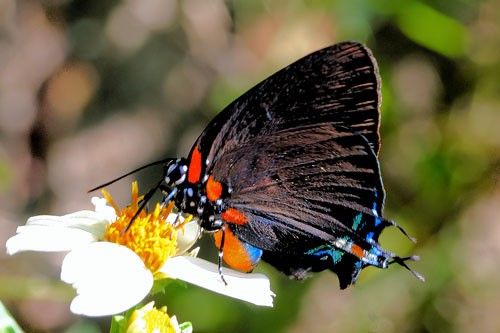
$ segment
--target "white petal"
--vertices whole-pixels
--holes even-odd
[[[192,257],[179,256],[169,259],[161,269],[168,277],[175,278],[194,284],[221,294],[246,301],[257,305],[268,306],[273,306],[273,296],[276,296],[270,289],[270,284],[269,280],[265,275],[253,273],[247,274],[228,269],[223,269],[224,278],[227,282],[227,286],[223,283],[219,275],[217,265],[201,259]]]
[[[93,233],[97,238],[102,238],[106,227],[116,219],[116,215],[113,215],[111,220],[109,214],[106,215],[86,210],[84,210],[61,216],[43,215],[30,217],[25,225],[52,226],[63,227],[81,229]]]
[[[201,229],[198,221],[191,221],[185,225],[182,229],[177,232],[177,255],[181,255],[191,248],[195,244],[198,239],[200,235]],[[171,216],[176,214],[170,214]]]
[[[96,197],[92,197],[91,200],[92,203],[95,207],[95,212],[101,215],[103,219],[105,219],[109,221],[114,221],[116,218],[116,213],[113,207],[107,205],[107,202],[105,198]]]
[[[95,242],[70,252],[64,259],[61,274],[61,280],[73,285],[78,294],[70,305],[73,313],[91,316],[104,316],[111,315],[125,311],[140,302],[149,292],[153,283],[153,277],[151,273],[144,265],[141,259],[131,250],[124,246],[107,242]]]
[[[40,215],[34,216],[29,218],[26,224],[29,225],[50,226],[73,225],[72,218],[79,219],[79,223],[86,225],[95,223],[99,221],[99,217],[94,211],[84,210],[83,211],[79,211],[69,214],[61,216],[51,215]]]
[[[175,315],[171,317],[170,318],[170,323],[172,327],[173,328],[175,333],[181,333],[181,332],[178,321]]]
[[[117,218],[112,207],[105,206],[113,210],[112,215],[109,210],[101,207],[101,212],[97,212],[86,210],[76,212],[62,216],[45,215],[41,215],[30,217],[25,226],[21,226],[17,228],[17,234],[9,239],[6,245],[8,254],[12,254],[23,251],[68,251],[87,243],[102,239],[107,226]],[[93,198],[100,202],[95,207],[104,205],[98,198]]]
[[[57,251],[67,251],[85,244],[96,241],[96,237],[92,233],[79,229],[60,227],[43,226],[35,225],[29,225],[25,226],[21,226],[16,230],[19,233],[8,239],[6,243],[7,253],[12,255],[18,252],[27,251],[42,251],[46,252]]]

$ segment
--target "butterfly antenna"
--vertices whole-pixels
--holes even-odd
[[[415,256],[402,257],[396,256],[392,258],[394,259],[388,263],[391,264],[396,263],[402,266],[412,273],[416,278],[425,283],[425,279],[423,275],[409,267],[406,263],[406,261],[418,261],[421,257],[413,255]]]
[[[126,227],[121,233],[123,234],[127,232],[132,225],[133,223],[140,213],[145,207],[150,200],[154,194],[160,187],[164,180],[163,181],[163,177],[158,183],[145,194],[140,205],[138,209],[129,222]]]
[[[154,166],[159,164],[163,164],[173,160],[172,158],[167,158],[169,159],[165,159],[153,162],[140,167],[131,171],[112,180],[88,190],[88,193],[92,192],[99,189],[103,188],[120,180],[130,175],[149,167]]]

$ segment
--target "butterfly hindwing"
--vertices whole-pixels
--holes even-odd
[[[242,224],[230,224],[232,231],[242,240],[264,250],[264,259],[289,275],[300,277],[303,272],[330,269],[342,276],[341,285],[350,284],[365,263],[380,265],[378,254],[384,254],[376,243],[380,233],[387,224],[380,218],[384,194],[376,156],[365,138],[361,135],[339,130],[331,126],[324,125],[277,132],[254,140],[224,155],[218,162],[223,168],[214,168],[213,177],[223,179],[233,190],[231,195],[225,202],[226,207],[231,207],[243,213],[247,222]],[[377,255],[364,261],[349,252],[353,248]],[[332,260],[343,254],[347,255],[341,260]]]

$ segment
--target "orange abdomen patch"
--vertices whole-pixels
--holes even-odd
[[[232,231],[228,227],[225,230],[225,235],[223,251],[223,260],[228,266],[236,270],[244,272],[251,272],[257,264],[262,254],[262,250],[254,247],[244,242],[240,241]],[[215,246],[220,250],[220,245],[223,231],[221,230],[214,233]]]

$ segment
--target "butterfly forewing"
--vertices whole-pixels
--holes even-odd
[[[208,153],[207,157],[214,167],[216,162],[221,156],[256,137],[269,134],[279,130],[285,130],[308,125],[331,124],[337,126],[343,126],[364,135],[376,154],[379,149],[379,137],[378,130],[379,124],[380,84],[377,65],[370,51],[361,44],[353,42],[344,42],[315,52],[282,69],[247,92],[220,112],[201,134],[195,146]]]

